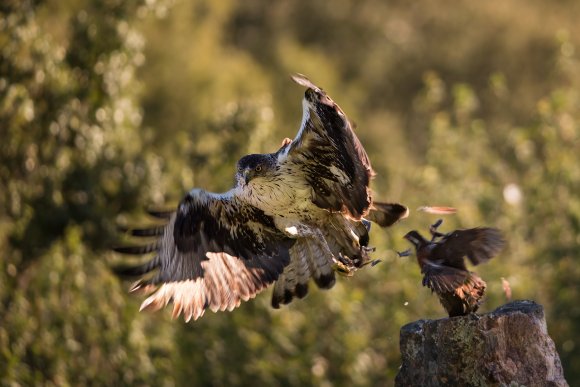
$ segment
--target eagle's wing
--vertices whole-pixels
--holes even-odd
[[[471,229],[457,230],[448,234],[439,242],[437,247],[433,250],[432,257],[433,260],[442,259],[449,265],[460,268],[466,268],[463,259],[466,255],[472,264],[477,265],[487,261],[499,253],[505,243],[501,231],[494,228],[473,228]]]
[[[158,236],[157,240],[147,245],[118,248],[119,252],[137,254],[155,252],[157,256],[142,265],[127,267],[117,270],[119,274],[126,276],[143,276],[152,271],[158,270],[152,277],[142,278],[132,287],[132,291],[142,290],[148,293],[155,292],[143,302],[141,309],[158,310],[172,300],[174,318],[183,312],[186,321],[199,318],[207,307],[213,311],[231,310],[255,295],[277,279],[289,262],[289,250],[294,242],[275,228],[272,218],[266,215],[260,210],[240,200],[231,192],[221,195],[193,189],[183,200],[165,227],[156,227],[150,230],[135,230],[132,234],[138,236]]]
[[[448,292],[452,292],[457,288],[465,284],[470,278],[470,272],[451,267],[440,265],[427,261],[422,268],[422,272],[424,275],[422,283],[425,286],[438,293]]]
[[[295,139],[279,150],[279,160],[281,164],[289,162],[299,166],[313,190],[314,194],[313,202],[318,206],[332,211],[341,212],[356,220],[367,214],[372,201],[369,186],[370,179],[374,174],[367,154],[356,136],[348,119],[340,108],[324,91],[313,84],[303,76],[297,75],[292,78],[298,83],[307,87],[303,101],[303,117],[301,126]]]

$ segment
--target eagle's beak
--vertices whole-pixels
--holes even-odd
[[[251,171],[250,169],[245,169],[243,173],[243,176],[245,184],[247,185],[252,178]]]

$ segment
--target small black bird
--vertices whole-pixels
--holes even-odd
[[[490,259],[499,253],[505,243],[501,231],[494,228],[477,228],[458,230],[445,234],[437,232],[437,228],[442,223],[441,219],[430,228],[432,239],[427,241],[419,232],[412,230],[403,237],[413,244],[416,250],[417,260],[424,276],[422,283],[436,293],[450,317],[466,315],[477,311],[486,288],[486,283],[476,274],[467,270],[464,259],[466,255],[474,266]],[[410,251],[406,251],[403,255],[409,255]]]

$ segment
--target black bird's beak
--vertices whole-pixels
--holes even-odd
[[[248,184],[252,177],[251,175],[251,171],[249,169],[245,169],[243,173],[243,175],[244,181],[246,185]]]

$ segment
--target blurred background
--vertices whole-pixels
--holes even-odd
[[[3,0],[0,7],[0,374],[2,385],[307,385],[340,386],[391,385],[400,364],[398,337],[401,325],[420,319],[446,316],[435,296],[422,286],[414,257],[400,259],[394,251],[408,248],[402,236],[413,227],[425,231],[438,217],[415,211],[421,205],[456,206],[458,214],[446,217],[441,230],[486,225],[502,228],[509,243],[500,256],[476,270],[488,283],[488,298],[481,311],[489,311],[506,302],[501,277],[510,282],[514,299],[533,299],[545,307],[549,332],[555,341],[569,383],[580,380],[580,72],[580,3],[576,1],[524,0],[455,1],[339,0],[327,3],[307,0],[256,1],[162,0]],[[221,192],[232,186],[235,160],[250,152],[270,152],[278,147],[283,137],[294,137],[300,123],[303,89],[288,78],[294,72],[304,73],[326,90],[351,118],[378,174],[373,183],[376,199],[402,202],[411,208],[411,217],[388,230],[372,229],[371,241],[383,263],[342,279],[329,292],[312,289],[308,297],[279,310],[269,309],[270,290],[231,313],[208,313],[198,322],[171,321],[169,313],[139,314],[140,297],[127,295],[129,284],[114,277],[108,268],[121,258],[108,250],[119,241],[118,225],[145,222],[144,208],[174,205],[193,186]]]

